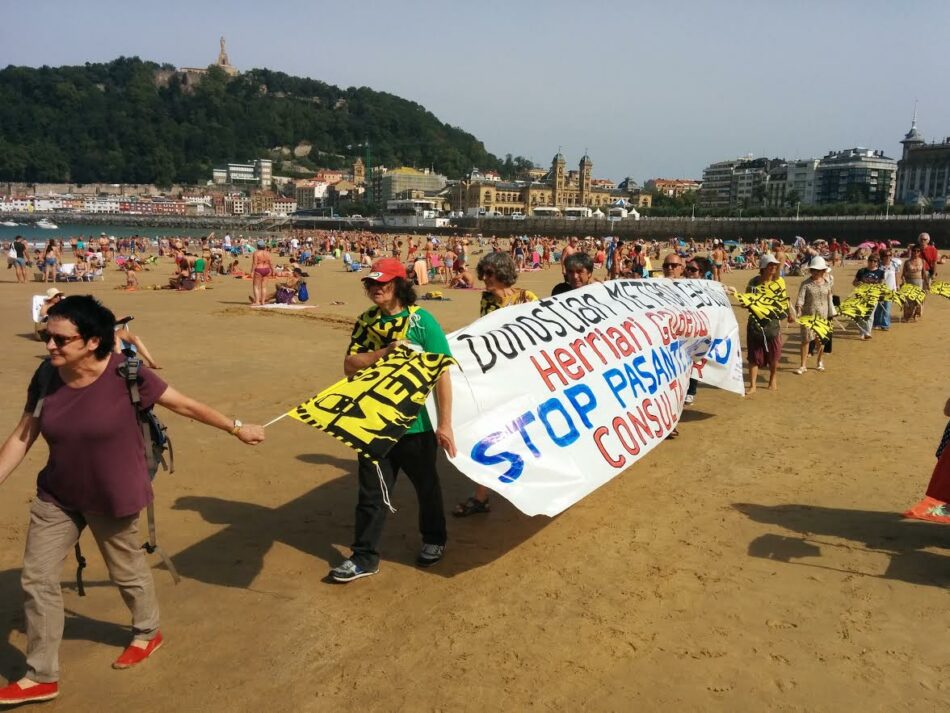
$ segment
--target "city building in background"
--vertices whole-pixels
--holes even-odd
[[[698,204],[704,208],[714,210],[737,210],[762,207],[775,208],[837,203],[893,203],[897,163],[879,150],[854,148],[830,152],[821,159],[786,160],[750,157],[713,163],[704,169]]]
[[[691,193],[699,190],[703,185],[701,181],[690,179],[673,179],[658,178],[648,180],[645,184],[645,189],[651,192],[663,195],[672,198],[678,198],[687,193]]]
[[[927,144],[916,127],[916,111],[910,130],[901,142],[903,146],[902,156],[897,165],[896,201],[901,204],[927,206],[945,209],[950,201],[950,137],[945,138],[943,142]]]
[[[882,151],[862,148],[853,148],[841,151],[831,152],[820,160],[815,170],[815,204],[846,203],[868,203],[893,204],[897,163],[894,159],[886,157]]]
[[[404,166],[387,170],[375,166],[372,174],[373,202],[377,205],[383,205],[393,199],[406,198],[409,191],[421,191],[425,193],[435,193],[446,187],[447,178],[428,169],[418,169]]]
[[[593,162],[587,154],[580,159],[577,170],[567,170],[565,157],[559,151],[552,160],[550,169],[538,180],[503,181],[487,177],[476,170],[453,186],[450,192],[453,209],[464,214],[477,215],[560,215],[575,209],[606,210],[620,198],[639,206],[652,204],[652,197],[647,193],[642,193],[633,178],[621,182],[616,188],[610,180],[592,178]],[[632,185],[636,190],[628,189]]]
[[[253,185],[265,190],[269,190],[273,182],[273,165],[270,159],[257,159],[250,163],[229,163],[221,167],[217,167],[212,170],[212,183],[220,185]]]

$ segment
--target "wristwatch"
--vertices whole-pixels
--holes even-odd
[[[235,418],[233,421],[232,429],[230,431],[230,435],[237,435],[238,431],[243,427],[243,423],[239,419]]]

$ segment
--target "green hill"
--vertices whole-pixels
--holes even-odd
[[[431,167],[453,178],[473,168],[504,170],[505,164],[488,152],[476,137],[442,122],[418,103],[363,87],[342,89],[322,82],[266,70],[253,70],[232,79],[215,67],[195,85],[188,84],[174,68],[132,58],[120,58],[109,63],[80,66],[31,68],[10,66],[0,71],[0,180],[47,182],[203,183],[210,178],[213,165],[262,157],[279,158],[303,142],[313,145],[308,156],[289,157],[301,172],[314,167],[348,168],[358,156],[366,160],[368,142],[372,165]]]

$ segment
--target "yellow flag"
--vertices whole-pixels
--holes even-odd
[[[339,381],[289,412],[289,417],[325,431],[375,462],[383,459],[412,424],[442,373],[456,362],[452,357],[440,354],[415,352],[401,345],[381,360],[350,377]]]

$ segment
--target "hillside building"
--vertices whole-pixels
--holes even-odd
[[[268,191],[273,184],[273,174],[272,161],[268,159],[257,159],[250,163],[229,163],[221,167],[217,167],[212,170],[212,182],[218,185],[252,185]]]

